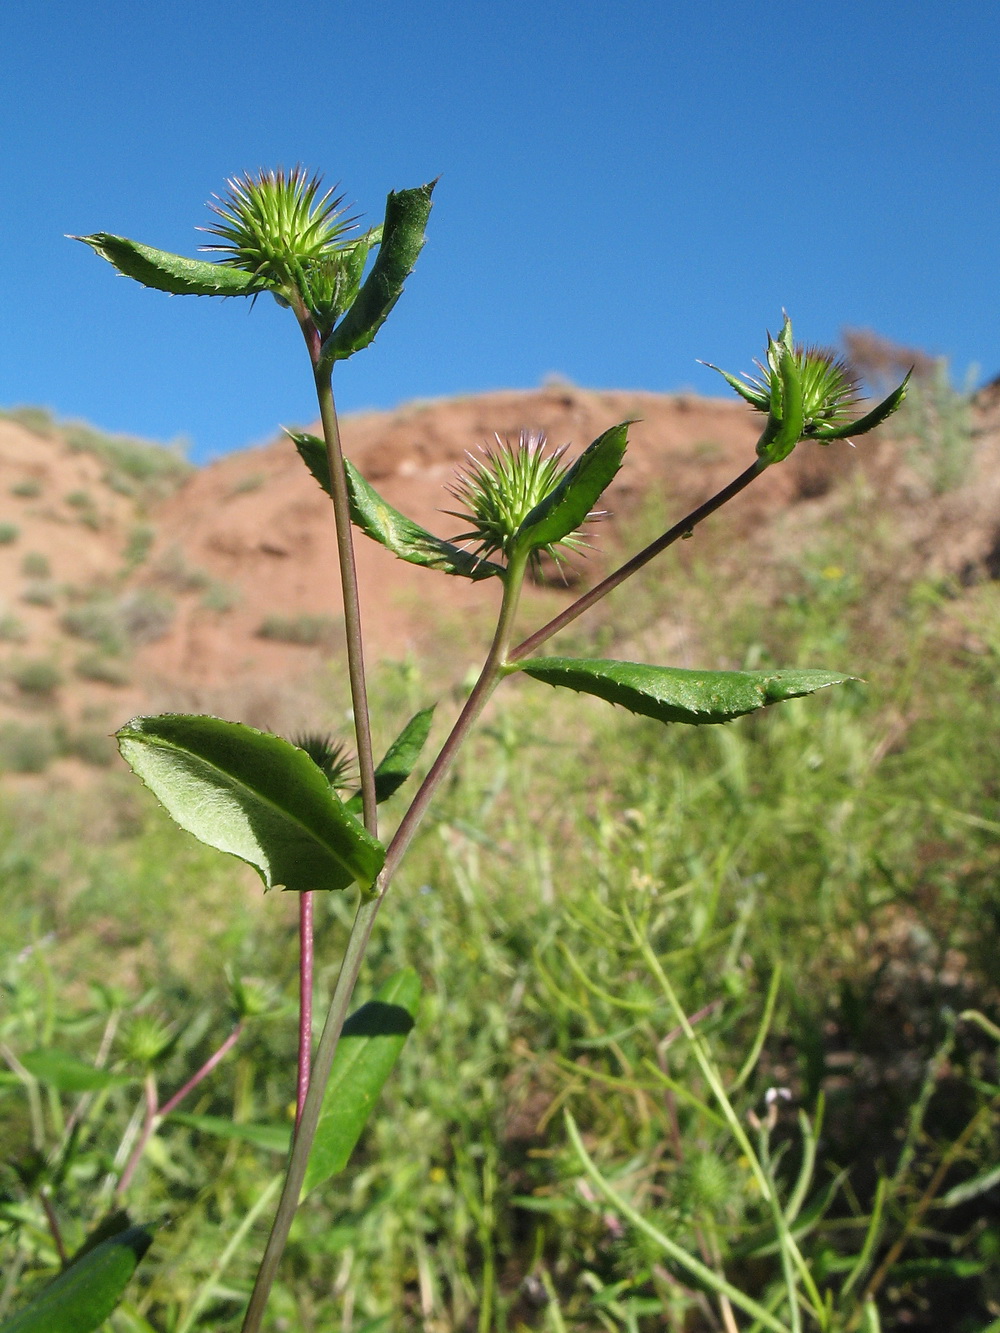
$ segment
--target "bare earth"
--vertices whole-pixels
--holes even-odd
[[[337,650],[339,601],[331,509],[287,439],[236,453],[196,471],[168,498],[147,504],[108,485],[106,464],[89,452],[73,452],[58,432],[45,436],[11,420],[0,420],[0,532],[0,619],[0,718],[21,718],[43,704],[10,679],[19,664],[45,659],[63,675],[55,699],[65,716],[106,717],[110,728],[144,708],[182,707],[248,717],[247,700],[277,681],[287,690]],[[544,429],[552,445],[570,443],[572,457],[608,426],[633,419],[625,465],[604,499],[612,517],[595,530],[596,550],[572,572],[576,588],[531,590],[550,607],[602,573],[607,550],[626,538],[628,521],[658,505],[665,528],[725,484],[750,463],[761,419],[737,402],[621,391],[599,392],[558,385],[531,392],[512,391],[409,406],[345,419],[344,450],[388,501],[442,536],[454,536],[461,524],[442,512],[455,504],[446,488],[467,451],[525,428]],[[963,486],[937,497],[909,464],[905,441],[865,436],[857,448],[801,445],[788,462],[771,470],[710,524],[723,524],[731,541],[730,574],[759,578],[789,545],[801,544],[832,507],[847,504],[851,477],[860,469],[898,519],[900,568],[953,576],[960,585],[1000,576],[1000,384],[981,390],[975,407],[976,457]],[[404,564],[359,535],[357,557],[372,658],[433,655],[441,615],[485,624],[498,592],[493,581],[475,584]],[[129,684],[82,679],[75,670],[81,656],[101,651],[67,629],[67,610],[96,598],[117,603],[141,593],[157,595],[170,612],[141,630],[124,666]],[[312,617],[317,645],[290,643],[259,635],[267,619]],[[152,528],[150,549],[132,570],[125,569],[125,553],[140,527]],[[456,677],[469,665],[455,661]]]

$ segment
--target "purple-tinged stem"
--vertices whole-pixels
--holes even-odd
[[[57,1217],[53,1206],[44,1188],[39,1191],[40,1200],[62,1267],[66,1266],[68,1258]]]
[[[146,1090],[147,1112],[144,1126],[134,1147],[117,1186],[116,1193],[120,1196],[125,1193],[151,1136],[160,1122],[170,1114],[180,1103],[225,1057],[236,1043],[242,1033],[243,1025],[241,1020],[220,1046],[163,1106],[158,1105],[158,1091],[153,1075],[148,1073],[145,1086]]]
[[[689,536],[696,525],[738,494],[766,469],[768,463],[759,458],[728,485],[696,509],[579,598],[563,611],[519,644],[508,654],[507,662],[514,663],[522,660],[548,639],[565,627],[679,539]]]
[[[125,1193],[130,1183],[157,1121],[158,1105],[158,1090],[154,1075],[150,1070],[144,1081],[144,1091],[146,1106],[144,1124],[130,1155],[116,1189],[116,1194],[120,1197]]]
[[[225,1057],[242,1035],[243,1025],[241,1020],[216,1051],[203,1065],[159,1110],[159,1117],[163,1118],[170,1114],[179,1104]]]
[[[297,1127],[301,1118],[310,1080],[312,1041],[312,1014],[314,959],[314,896],[312,892],[302,892],[299,896],[299,932],[300,954],[299,977],[299,1030],[296,1117],[295,1123]]]

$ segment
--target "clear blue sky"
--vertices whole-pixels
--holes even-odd
[[[309,371],[293,318],[273,303],[170,298],[129,283],[64,234],[106,230],[193,255],[209,197],[235,172],[298,161],[324,173],[373,222],[381,219],[386,192],[440,176],[427,245],[401,302],[374,345],[337,370],[338,399],[344,411],[498,387],[533,387],[552,371],[587,386],[724,391],[696,357],[747,370],[785,305],[804,340],[834,342],[842,325],[871,326],[895,340],[949,356],[958,375],[975,362],[985,377],[1000,372],[1000,7],[976,0],[843,3],[506,0],[324,0],[143,0],[4,0],[0,8],[0,234],[5,278],[0,306],[0,404],[38,403],[107,428],[163,440],[186,435],[199,459],[272,436],[278,424],[313,418]]]

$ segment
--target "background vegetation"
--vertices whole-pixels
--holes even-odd
[[[689,558],[681,580],[657,568],[595,633],[604,647],[665,636],[664,620],[687,626],[704,664],[846,666],[866,680],[717,729],[661,728],[577,698],[560,701],[529,680],[506,687],[406,865],[373,942],[362,999],[399,966],[418,966],[426,989],[417,1027],[348,1171],[303,1207],[274,1300],[275,1330],[714,1329],[720,1316],[650,1239],[597,1196],[569,1146],[561,1112],[569,1107],[599,1168],[644,1216],[764,1302],[779,1272],[755,1184],[731,1138],[704,1106],[704,1081],[627,923],[637,921],[712,1050],[744,1122],[773,1120],[767,1151],[787,1197],[803,1182],[795,1232],[818,1277],[860,1293],[873,1282],[884,1329],[1000,1329],[997,1042],[970,1011],[1000,1019],[996,711],[1000,648],[1000,584],[897,579],[891,522],[859,477],[846,529],[814,531],[808,553],[729,598],[707,568],[724,547],[724,519]],[[294,903],[176,831],[134,780],[115,768],[54,801],[42,778],[9,778],[0,841],[3,883],[0,1131],[9,1159],[2,1181],[0,1313],[59,1265],[37,1189],[40,1154],[73,1135],[73,1169],[44,1177],[69,1250],[91,1229],[138,1128],[143,1040],[161,1034],[157,1074],[165,1093],[177,1088],[232,1027],[230,976],[258,978],[275,1003],[183,1110],[271,1129],[222,1138],[176,1119],[153,1140],[127,1201],[134,1218],[156,1225],[156,1240],[111,1328],[117,1333],[236,1329],[259,1244],[221,1254],[219,1239],[267,1224],[254,1207],[281,1167],[277,1151],[294,1096]],[[23,1057],[49,1047],[132,1077],[95,1093],[25,1077]],[[421,663],[386,665],[373,683],[386,736],[432,697]],[[335,894],[318,905],[319,988],[328,990],[354,902]],[[316,725],[344,718],[343,672],[331,663]],[[32,738],[0,736],[8,751],[44,748],[42,712]],[[41,690],[44,663],[23,662],[20,689]],[[441,623],[441,656],[461,650],[461,630]]]

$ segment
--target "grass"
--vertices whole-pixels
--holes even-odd
[[[120,687],[128,685],[131,679],[129,671],[121,662],[100,652],[83,654],[74,665],[74,673],[83,679]]]
[[[0,642],[21,643],[27,640],[27,631],[22,621],[11,613],[0,613]]]
[[[10,487],[10,494],[16,497],[25,499],[36,498],[42,493],[42,487],[41,482],[36,478],[28,477]]]
[[[49,559],[45,554],[38,552],[29,552],[24,555],[21,564],[21,571],[27,578],[42,579],[49,578],[51,571]]]
[[[29,406],[0,410],[0,416],[16,422],[43,438],[60,439],[74,452],[90,453],[106,465],[102,481],[113,491],[133,497],[141,503],[168,496],[191,475],[192,467],[185,459],[183,441],[163,445],[98,430],[82,422],[60,421],[47,409]],[[12,493],[26,498],[39,495],[40,484],[30,479],[15,486]],[[78,497],[68,503],[81,506],[84,521],[93,522],[96,518],[84,493],[77,493]]]
[[[781,1268],[768,1239],[769,1216],[737,1150],[707,1103],[707,1083],[628,924],[633,919],[709,1044],[742,1119],[765,1116],[768,1088],[787,1088],[767,1144],[780,1194],[789,1198],[809,1150],[796,1110],[814,1120],[825,1102],[821,1147],[802,1202],[800,1243],[820,1280],[839,1290],[857,1259],[879,1190],[887,1202],[860,1292],[918,1209],[934,1170],[945,1162],[941,1185],[878,1294],[882,1328],[978,1333],[1000,1314],[991,1263],[1000,1246],[993,1194],[968,1185],[1000,1152],[996,1043],[960,1013],[977,1008],[996,1021],[1000,996],[995,691],[1000,668],[1000,585],[980,585],[959,604],[934,586],[890,587],[891,534],[875,522],[877,501],[862,498],[838,542],[816,546],[747,606],[717,596],[704,616],[706,575],[694,562],[670,609],[695,623],[699,658],[709,664],[854,666],[867,680],[718,728],[664,728],[523,680],[508,684],[425,829],[380,921],[358,1002],[404,962],[422,969],[426,989],[417,1025],[349,1171],[303,1207],[274,1302],[276,1330],[426,1330],[611,1329],[700,1333],[713,1327],[701,1299],[648,1234],[601,1201],[569,1145],[561,1112],[569,1107],[599,1170],[652,1227],[725,1264],[730,1278],[764,1301]],[[50,803],[36,790],[14,790],[0,819],[0,868],[9,887],[0,926],[5,963],[5,1041],[18,1052],[49,1044],[91,1060],[105,1030],[143,1014],[176,1026],[177,1044],[160,1074],[167,1091],[229,1030],[226,966],[277,985],[282,1011],[254,1028],[186,1110],[287,1125],[294,1063],[294,904],[288,895],[262,896],[252,874],[173,829],[137,784],[114,768],[91,788]],[[182,1328],[220,1252],[280,1165],[267,1151],[167,1125],[136,1181],[134,1213],[163,1225],[113,1333]],[[91,1183],[105,1173],[136,1104],[135,1090],[119,1087],[86,1124],[80,1168],[55,1197],[72,1244],[83,1238]],[[12,1262],[42,1275],[54,1262],[39,1215],[11,1175],[1,1217]],[[234,1331],[267,1213],[253,1227],[256,1242],[219,1277],[193,1328]],[[404,719],[433,696],[414,664],[383,669],[373,681],[385,744]],[[318,904],[319,990],[329,991],[352,903],[349,895],[325,895]],[[650,575],[619,608],[621,633],[656,637],[664,574]],[[11,1081],[0,1084],[0,1135],[15,1148],[28,1143],[25,1097]],[[319,727],[344,714],[343,673],[332,673]],[[973,1132],[950,1164],[943,1155],[974,1118]],[[972,633],[984,647],[974,654],[959,646]],[[129,1072],[122,1043],[109,1056]]]
[[[97,646],[104,656],[117,656],[123,654],[131,647],[158,640],[169,631],[175,615],[175,607],[171,599],[155,589],[139,588],[117,597],[99,590],[66,609],[60,619],[60,626],[66,633]]]
[[[296,616],[284,616],[270,613],[261,623],[256,632],[260,638],[307,647],[318,646],[331,647],[343,641],[343,619],[320,615],[301,614]]]
[[[46,699],[51,697],[63,681],[62,673],[54,662],[41,658],[18,661],[10,665],[8,669],[9,677],[23,694]]]

